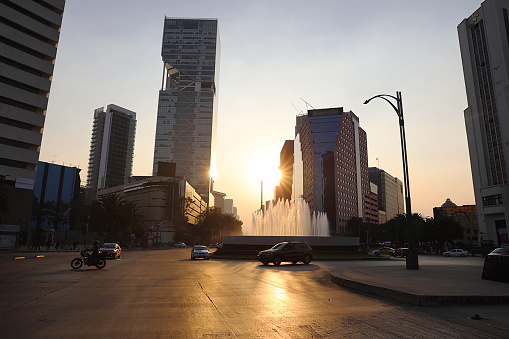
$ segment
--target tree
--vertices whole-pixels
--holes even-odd
[[[395,244],[399,247],[406,243],[407,239],[407,232],[408,228],[406,214],[399,214],[394,217],[381,226],[383,231],[382,240],[385,241],[390,241]],[[423,217],[417,213],[412,213],[412,225],[417,231],[424,222]]]
[[[206,211],[203,211],[198,218],[199,222],[192,229],[194,230],[193,234],[199,241],[212,243],[214,240],[224,236],[238,236],[243,235],[242,230],[242,222],[231,215],[222,213],[221,208],[211,207]]]
[[[425,223],[417,230],[417,235],[420,241],[430,243],[434,248],[437,252],[445,243],[454,244],[454,240],[462,239],[464,230],[459,222],[452,217],[440,217],[435,219],[431,218],[426,219]]]
[[[67,220],[68,212],[71,204],[61,201],[63,200],[58,200],[56,201],[48,201],[42,204],[42,208],[44,215],[44,217],[48,223],[53,225],[53,228],[57,231],[59,231],[60,225]]]
[[[142,231],[143,218],[134,202],[127,202],[122,197],[115,193],[100,196],[97,201],[93,201],[89,208],[89,221],[92,229],[105,235],[105,241],[118,241],[118,239],[125,238],[126,234],[132,232],[140,234]]]

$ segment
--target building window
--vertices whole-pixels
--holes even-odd
[[[502,205],[503,203],[502,195],[500,194],[496,195],[494,195],[482,197],[483,205],[483,206],[487,206]]]

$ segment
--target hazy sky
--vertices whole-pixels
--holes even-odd
[[[67,0],[64,14],[42,144],[40,160],[81,167],[82,185],[86,180],[94,109],[113,103],[138,113],[133,175],[151,175],[158,99],[162,75],[161,46],[164,17],[218,18],[221,44],[220,77],[218,88],[219,99],[216,190],[226,193],[234,202],[242,221],[250,225],[252,212],[259,208],[262,173],[279,166],[279,153],[285,140],[294,138],[295,115],[307,109],[303,99],[315,108],[343,107],[357,115],[368,139],[369,166],[378,166],[392,175],[402,179],[401,151],[397,115],[381,98],[363,106],[365,100],[375,95],[402,93],[406,127],[412,206],[413,212],[432,217],[432,209],[450,198],[458,205],[474,204],[473,190],[463,114],[467,105],[456,26],[480,7],[481,0],[420,0],[238,1],[89,0],[85,1]],[[265,178],[264,200],[273,199],[273,186]]]

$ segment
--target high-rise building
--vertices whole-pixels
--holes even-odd
[[[366,208],[370,198],[370,188],[368,170],[367,139],[366,134],[360,127],[358,117],[351,111],[346,112],[341,107],[336,108],[308,110],[307,116],[297,116],[296,129],[298,134],[295,140],[294,157],[295,164],[294,168],[293,195],[297,197],[301,195],[308,204],[312,212],[326,212],[332,233],[345,234],[347,221],[354,217],[360,217],[366,220]]]
[[[87,176],[87,199],[95,199],[98,190],[113,187],[124,184],[132,174],[132,168],[136,122],[136,113],[115,105],[111,104],[107,106],[105,111],[103,107],[94,110],[94,116],[89,161]]]
[[[506,244],[509,222],[509,91],[507,90],[509,82],[509,0],[487,0],[482,3],[480,8],[458,25],[458,31],[468,105],[464,112],[475,198],[478,216],[479,231],[498,245]]]
[[[275,192],[275,200],[277,201],[281,199],[284,200],[290,200],[292,193],[293,170],[294,160],[294,140],[286,140],[280,153],[280,164],[279,169],[281,173],[280,184],[276,187]]]
[[[163,40],[162,45],[163,79],[159,97],[153,167],[154,174],[157,173],[158,162],[171,162],[176,163],[176,175],[185,178],[202,196],[205,200],[209,200],[210,173],[215,169],[215,153],[217,118],[217,96],[219,68],[220,45],[217,19],[198,19],[170,18],[166,17],[164,23]]]
[[[1,20],[0,25],[0,175],[5,176],[2,184],[7,197],[7,211],[0,215],[0,224],[13,225],[21,232],[23,239],[27,239],[34,185],[44,124],[57,50],[65,0],[10,1],[6,0],[0,3]]]
[[[403,185],[401,181],[383,170],[376,167],[369,167],[369,181],[378,186],[378,210],[384,212],[379,214],[379,223],[382,224],[395,217],[396,215],[405,213],[404,208]]]

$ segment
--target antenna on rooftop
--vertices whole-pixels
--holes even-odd
[[[314,111],[315,109],[315,108],[305,100],[302,98],[300,99],[305,102],[306,106],[306,109],[308,109],[308,106],[312,108]]]
[[[298,115],[303,115],[304,114],[302,110],[298,111],[300,110],[292,103],[292,105],[294,108],[298,113]]]

